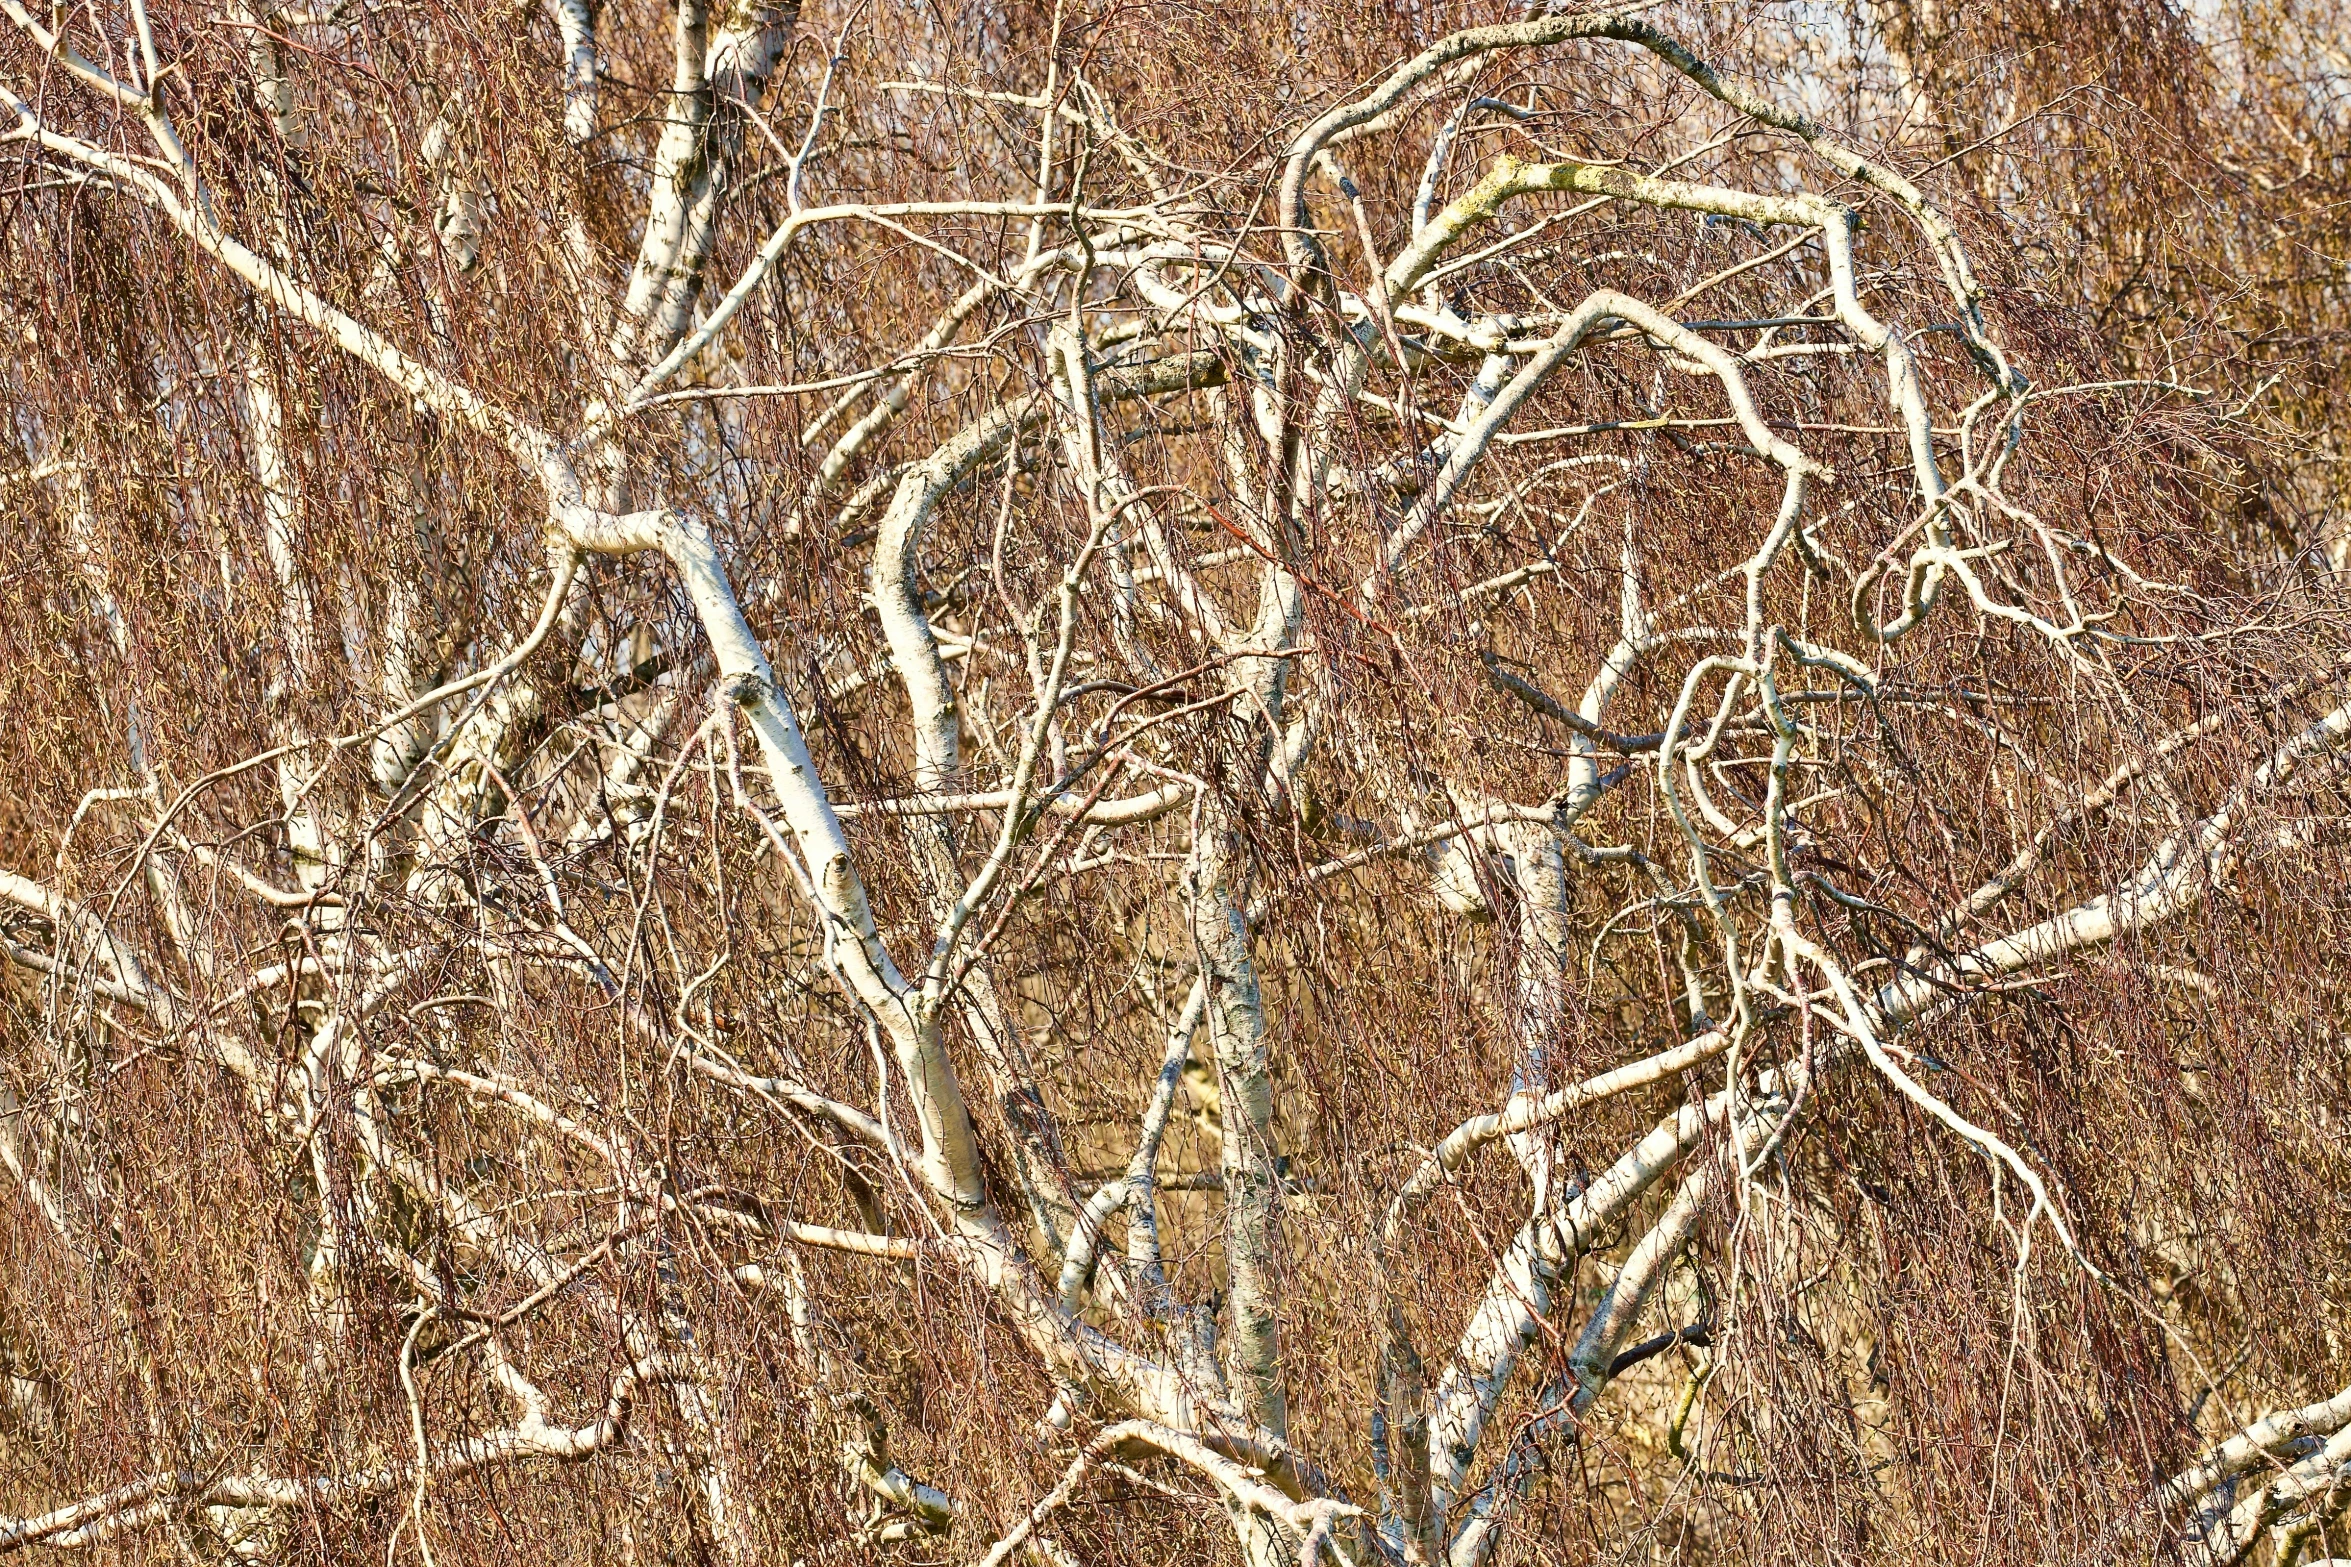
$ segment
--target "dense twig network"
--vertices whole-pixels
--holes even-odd
[[[2340,321],[2343,67],[2301,15],[2014,14],[2010,47],[1920,3],[1807,20],[1756,7],[1428,11],[553,5],[485,10],[0,4],[11,576],[0,851],[8,1405],[0,1545],[163,1559],[1441,1562],[2092,1557],[2290,1564],[2351,1547],[2337,942],[2351,674],[2326,344]],[[2181,62],[2168,83],[2051,81],[2081,26]]]

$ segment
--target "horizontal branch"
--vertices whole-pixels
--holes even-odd
[[[550,1425],[535,1401],[526,1401],[525,1417],[511,1428],[442,1445],[423,1461],[388,1465],[353,1473],[300,1477],[253,1475],[206,1475],[185,1471],[154,1476],[26,1519],[0,1518],[0,1554],[37,1544],[63,1548],[94,1545],[202,1506],[271,1508],[321,1507],[408,1489],[420,1478],[445,1480],[507,1462],[537,1458],[580,1461],[602,1450],[623,1435],[632,1401],[639,1386],[677,1381],[693,1374],[683,1360],[658,1358],[626,1366],[612,1382],[602,1413],[581,1427]]]
[[[1135,796],[1089,803],[1081,796],[1066,792],[1043,803],[1046,813],[1056,816],[1075,817],[1089,824],[1124,826],[1153,820],[1190,801],[1192,790],[1168,785]],[[861,816],[910,817],[963,814],[1005,810],[1016,802],[1012,791],[1004,790],[962,795],[924,795],[898,799],[844,803],[836,808],[844,820]]]

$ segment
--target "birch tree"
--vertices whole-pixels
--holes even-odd
[[[445,11],[0,2],[10,596],[0,904],[6,990],[0,1549],[180,1560],[1228,1561],[1271,1564],[2079,1555],[2289,1567],[2351,1548],[2340,907],[2351,643],[2323,523],[2237,526],[2262,483],[2322,498],[2328,370],[2264,355],[2186,306],[2117,322],[2081,280],[2122,264],[2064,222],[2076,135],[2130,120],[2027,112],[1971,144],[1960,34],[1916,8],[1857,14],[1838,43],[1770,8],[1256,9],[578,4]],[[2268,100],[2339,120],[2341,59],[2268,21]],[[2224,71],[2228,49],[2175,31],[2184,71]]]

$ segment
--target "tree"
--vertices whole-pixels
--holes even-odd
[[[2094,48],[2006,52],[1992,19],[2084,43],[2070,15],[1856,11],[1833,41],[1781,11],[722,7],[33,9],[2,0],[12,609],[6,619],[4,1341],[12,1380],[0,1545],[213,1559],[1151,1560],[1210,1551],[1254,1564],[1944,1555],[2291,1562],[2341,1546],[2351,1467],[2346,1355],[2340,894],[2350,711],[2327,342],[2339,341],[2342,68],[2316,15],[2112,14]],[[2134,212],[2218,166],[2254,194],[2229,211]],[[2102,65],[2159,44],[2176,68],[2131,98]]]

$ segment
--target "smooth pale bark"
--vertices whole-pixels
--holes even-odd
[[[1242,910],[1238,836],[1228,826],[1207,822],[1188,876],[1192,935],[1207,990],[1207,1027],[1216,1062],[1222,1106],[1220,1168],[1224,1184],[1224,1247],[1231,1326],[1227,1350],[1227,1375],[1239,1408],[1247,1419],[1281,1436],[1287,1423],[1280,1357],[1279,1298],[1280,1189],[1273,1144],[1274,1107],[1265,1011]]]
[[[1613,1165],[1552,1214],[1538,1215],[1523,1227],[1504,1256],[1436,1390],[1430,1422],[1431,1462],[1436,1510],[1441,1528],[1461,1491],[1486,1426],[1525,1349],[1533,1342],[1552,1307],[1552,1288],[1587,1236],[1612,1222],[1673,1167],[1702,1136],[1708,1120],[1721,1114],[1727,1099],[1718,1094],[1703,1111],[1692,1105],[1663,1121]]]
[[[640,246],[628,279],[611,356],[622,368],[643,369],[666,356],[689,331],[713,246],[734,158],[741,149],[740,114],[759,112],[765,89],[797,23],[799,7],[756,0],[677,0],[672,77],[654,164],[649,207]]]

